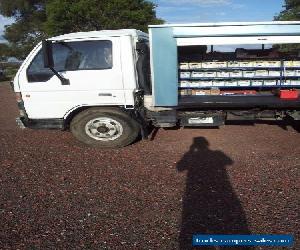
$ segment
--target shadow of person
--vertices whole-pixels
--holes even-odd
[[[192,249],[192,235],[197,234],[250,234],[245,214],[239,200],[234,191],[230,183],[229,177],[226,170],[226,166],[233,164],[233,161],[221,151],[214,151],[210,150],[208,141],[202,137],[195,138],[190,149],[178,163],[177,168],[178,172],[187,171],[186,187],[183,199],[183,204],[181,230],[179,238],[180,249]],[[205,249],[218,249],[220,248],[206,246]],[[246,247],[233,248],[236,249],[251,249]]]

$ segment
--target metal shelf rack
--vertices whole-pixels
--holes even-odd
[[[262,84],[261,86],[217,86],[185,87],[179,87],[179,89],[208,89],[213,87],[229,89],[235,89],[254,88],[258,89],[283,88],[300,88],[300,75],[294,76],[287,76],[285,72],[288,70],[299,70],[300,73],[300,67],[291,67],[285,66],[285,61],[294,60],[300,61],[299,57],[298,59],[292,58],[294,59],[284,59],[280,60],[280,61],[281,67],[229,67],[207,68],[199,68],[183,69],[179,69],[179,76],[181,72],[219,72],[242,71],[256,71],[263,70],[276,71],[280,71],[280,76],[255,76],[251,77],[243,76],[234,77],[230,76],[228,77],[226,76],[222,77],[218,76],[214,77],[180,77],[180,81],[222,81],[227,82],[225,81],[240,80],[260,80],[264,81],[271,80],[277,80],[277,83],[273,85],[266,85]],[[291,84],[286,83],[287,80],[299,80],[299,85]],[[279,60],[273,59],[256,59],[254,60],[269,61],[279,61]],[[241,62],[246,59],[241,60],[239,59],[232,60]],[[251,60],[250,58],[246,60]],[[216,62],[219,60],[215,60]]]

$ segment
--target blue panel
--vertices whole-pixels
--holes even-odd
[[[173,32],[172,28],[152,28],[151,31],[152,67],[153,80],[154,102],[154,106],[164,106],[169,107],[178,105],[178,71],[177,52],[177,48],[176,39],[173,38]]]
[[[300,25],[250,25],[248,26],[223,26],[201,27],[174,27],[174,37],[198,37],[226,36],[260,36],[267,35],[265,36],[271,35],[286,36],[291,35],[295,36],[296,35],[300,35]]]

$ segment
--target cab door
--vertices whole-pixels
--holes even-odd
[[[125,105],[125,100],[121,62],[120,58],[121,54],[120,37],[110,37],[106,39],[98,39],[86,41],[74,40],[76,41],[63,41],[53,42],[53,48],[54,68],[60,75],[69,80],[70,85],[63,85],[57,76],[49,69],[44,68],[43,55],[40,46],[24,68],[27,70],[22,70],[19,79],[24,105],[29,118],[34,119],[41,119],[62,118],[71,110],[78,106],[101,105]]]

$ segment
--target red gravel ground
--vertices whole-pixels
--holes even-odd
[[[14,120],[18,113],[13,94],[7,83],[1,83],[0,88],[0,224],[0,249],[190,249],[190,235],[194,233],[225,234],[293,234],[299,241],[299,177],[300,155],[300,134],[293,128],[284,124],[229,125],[216,129],[201,129],[159,130],[153,141],[142,141],[122,149],[114,150],[101,150],[87,147],[77,142],[69,132],[38,130],[17,130]],[[300,249],[297,243],[292,249]]]

